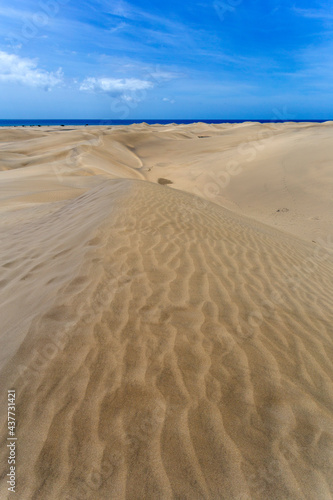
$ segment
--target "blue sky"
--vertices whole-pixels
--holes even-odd
[[[18,118],[173,119],[256,119],[333,119],[333,5],[331,1],[243,0],[156,1],[80,0],[4,0],[0,7],[0,118]]]

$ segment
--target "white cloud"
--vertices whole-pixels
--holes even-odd
[[[9,83],[15,83],[35,87],[41,87],[47,90],[62,83],[63,79],[63,73],[60,67],[56,72],[49,72],[39,68],[36,61],[28,58],[22,58],[14,54],[9,54],[0,50],[0,82]]]
[[[153,83],[147,80],[143,80],[134,78],[121,79],[107,78],[97,78],[91,77],[85,79],[80,86],[80,90],[85,91],[99,92],[106,93],[113,97],[119,97],[126,101],[138,101],[142,100],[142,91],[148,90],[154,87]]]
[[[164,71],[159,68],[159,66],[156,66],[150,73],[151,78],[158,82],[162,83],[163,82],[186,76],[182,73],[178,73],[169,71]]]
[[[132,18],[135,11],[134,7],[129,4],[129,3],[122,1],[124,0],[119,0],[117,1],[112,1],[109,6],[109,2],[105,3],[105,5],[107,8],[109,13],[110,13],[115,16],[119,17],[128,18]]]
[[[293,9],[295,13],[301,16],[308,18],[315,19],[319,19],[324,21],[333,20],[333,12],[322,9],[312,9],[300,8],[294,7]]]
[[[169,99],[171,98],[164,97],[162,100],[165,102],[170,102],[168,103],[174,104],[176,101],[173,99]]]
[[[108,29],[109,34],[110,33],[114,33],[118,31],[122,30],[128,26],[127,23],[123,22],[122,22]]]
[[[5,6],[0,6],[0,16],[16,20],[19,19],[23,19],[29,15],[31,15],[31,11],[23,10],[21,10]]]

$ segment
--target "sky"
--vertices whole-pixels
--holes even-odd
[[[272,120],[333,119],[333,4],[331,0],[212,0],[153,0],[133,1],[111,0],[3,0],[0,6],[0,119],[204,119],[263,119]]]

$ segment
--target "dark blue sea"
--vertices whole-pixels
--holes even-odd
[[[144,119],[138,120],[108,120],[88,119],[84,120],[80,119],[53,119],[49,120],[41,119],[10,119],[4,120],[0,120],[0,126],[48,126],[73,126],[106,125],[114,126],[119,125],[130,125],[135,123],[162,124],[169,124],[173,123],[180,124],[188,124],[200,122],[215,124],[226,123],[242,123],[248,121],[264,123],[282,123],[286,120],[273,120],[251,119],[230,120],[228,119],[215,120],[211,119],[175,120],[166,120],[162,119],[148,120]],[[321,123],[329,120],[304,120],[291,120],[294,122],[312,122]]]

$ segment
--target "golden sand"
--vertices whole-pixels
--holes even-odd
[[[1,301],[2,347],[0,355],[1,399],[1,499],[14,498],[7,490],[7,389],[16,389],[17,419],[17,498],[21,500],[192,500],[201,499],[252,500],[333,499],[333,243],[332,236],[333,124],[269,124],[248,123],[214,125],[200,124],[115,127],[0,129]]]

